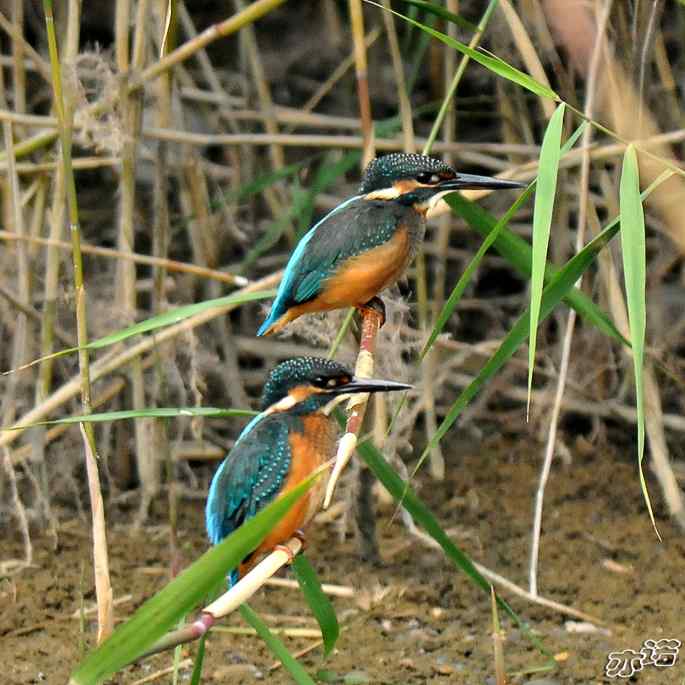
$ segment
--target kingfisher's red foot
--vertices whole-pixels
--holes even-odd
[[[375,295],[373,298],[363,305],[358,306],[358,308],[363,317],[366,312],[372,312],[380,316],[381,322],[379,328],[385,324],[386,320],[386,308],[382,299]]]
[[[305,550],[307,546],[306,538],[303,529],[296,529],[292,535],[292,536],[300,541],[302,546],[300,552]]]
[[[295,555],[293,553],[292,549],[286,545],[281,545],[279,544],[274,546],[273,551],[282,551],[287,555],[288,559],[287,564],[291,564],[293,560]]]

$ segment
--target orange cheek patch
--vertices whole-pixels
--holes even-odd
[[[394,187],[398,190],[400,195],[410,192],[414,190],[419,187],[426,187],[413,179],[402,179],[394,183]]]

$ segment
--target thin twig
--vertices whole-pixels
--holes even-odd
[[[283,545],[272,552],[224,594],[202,610],[195,621],[165,635],[136,660],[139,660],[188,642],[198,639],[212,628],[217,620],[231,613],[250,598],[253,594],[263,586],[267,579],[274,575],[279,569],[291,561],[293,557],[299,553],[302,548],[302,541],[298,538],[292,538]]]
[[[357,444],[357,437],[361,428],[366,411],[369,394],[359,394],[349,400],[347,409],[348,415],[345,433],[340,440],[334,467],[327,484],[323,506],[324,510],[330,505],[337,481],[351,457]],[[373,372],[376,341],[381,322],[381,314],[374,309],[363,309],[362,313],[361,340],[355,370],[355,375],[360,378],[370,378]]]

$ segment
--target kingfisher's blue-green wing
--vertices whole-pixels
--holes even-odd
[[[380,246],[391,240],[400,225],[406,211],[405,207],[392,205],[385,201],[372,201],[367,200],[350,205],[342,214],[341,218],[320,225],[314,238],[308,242],[299,261],[293,280],[292,304],[300,304],[316,297],[324,287],[326,279],[335,274],[338,269],[349,259]]]
[[[272,500],[279,492],[286,478],[290,466],[291,456],[287,426],[282,422],[266,416],[244,431],[215,474],[210,487],[206,508],[206,525],[209,538],[213,544],[217,544]]]
[[[392,238],[409,209],[383,200],[367,200],[357,196],[340,205],[309,231],[299,242],[288,263],[270,313],[258,332],[260,336],[291,307],[311,300],[321,293],[327,280],[350,258],[382,245]]]

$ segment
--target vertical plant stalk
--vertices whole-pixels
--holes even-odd
[[[434,258],[434,284],[432,296],[432,319],[435,321],[444,303],[447,272],[447,252],[449,244],[452,213],[446,213],[439,217],[436,240],[437,252]],[[455,76],[456,51],[445,48],[444,53],[444,89],[446,107],[442,122],[442,140],[447,143],[454,141],[456,123],[456,109],[454,103],[454,95],[456,91],[452,90]],[[437,419],[434,406],[433,381],[435,374],[437,357],[435,352],[431,351],[426,356],[421,367],[422,385],[424,389],[425,421],[426,432],[430,439],[437,429]],[[440,480],[444,479],[444,457],[439,444],[429,454],[429,469],[433,478]],[[459,0],[447,0],[447,10],[459,14]],[[456,38],[458,28],[452,23],[448,23],[447,34]],[[454,163],[452,154],[447,154],[443,157],[448,164]]]
[[[363,141],[362,166],[365,167],[375,156],[375,150],[373,126],[369,93],[366,50],[362,4],[361,0],[349,0],[349,10],[351,21],[354,50],[357,90],[360,112]]]
[[[422,152],[425,156],[429,154],[441,128],[453,118],[454,109],[452,103],[455,94],[470,58],[464,54],[447,89],[440,108]],[[422,377],[423,399],[426,431],[429,444],[431,436],[437,431],[437,423],[433,385],[435,362],[434,352],[430,352],[425,358],[421,368]],[[427,332],[429,313],[425,257],[421,250],[416,259],[417,271],[416,282],[420,324],[421,329]],[[429,469],[432,477],[437,480],[443,480],[445,471],[444,457],[440,446],[437,445],[429,451]],[[497,0],[490,1],[468,46],[474,48],[478,45],[491,16],[497,4]],[[441,220],[445,223],[440,227],[439,240],[444,249],[438,252],[444,256],[449,238],[449,215]],[[445,269],[443,260],[442,279],[436,278],[436,287],[443,288]],[[454,50],[449,50],[450,55],[454,55]],[[437,285],[437,281],[441,281],[441,286]],[[450,30],[455,30],[450,23]],[[450,111],[453,115],[448,118]]]
[[[83,348],[88,343],[87,328],[87,306],[80,241],[80,227],[75,179],[72,164],[71,146],[72,140],[73,112],[63,94],[61,69],[56,39],[52,0],[43,0],[51,68],[55,110],[57,114],[64,172],[72,248],[73,274],[76,302],[77,339],[80,348],[78,356],[80,373],[82,410],[85,415],[91,413],[91,394],[88,350]],[[104,510],[97,463],[93,425],[85,422],[82,426],[93,523],[93,548],[96,594],[98,609],[98,642],[102,641],[113,631],[113,599],[109,571]]]
[[[559,374],[550,420],[544,457],[537,491],[535,497],[529,572],[529,591],[534,596],[538,595],[537,574],[545,490],[550,473],[555,450],[557,431],[570,360],[571,347],[577,311],[570,309],[566,324],[562,346]],[[575,252],[579,252],[584,244],[588,210],[590,167],[590,146],[592,142],[593,127],[588,126],[584,129],[581,146],[582,153],[578,219],[576,231]],[[587,78],[586,95],[584,114],[589,119],[593,118],[597,80],[607,25],[613,0],[606,0],[599,20],[597,34]],[[580,287],[582,279],[575,286]]]
[[[14,97],[13,108],[16,113],[26,113],[26,76],[24,46],[23,42],[15,39],[12,44],[13,93]],[[12,9],[12,22],[19,34],[23,36],[24,32],[24,0],[13,0]]]
[[[11,221],[15,232],[23,236],[25,235],[24,219],[21,202],[21,195],[14,154],[13,127],[11,122],[5,121],[3,125],[4,146],[8,153],[7,160],[8,188],[9,192],[8,205],[11,209]],[[26,313],[19,309],[13,336],[11,357],[14,368],[22,365],[28,357],[27,344],[27,328],[28,322]],[[27,254],[27,246],[24,244],[16,250],[19,286],[18,291],[18,299],[22,304],[30,306],[30,281]],[[13,422],[16,406],[14,399],[16,395],[15,389],[19,382],[20,378],[11,378],[6,386],[2,403],[2,423]]]
[[[338,480],[354,451],[357,443],[357,438],[363,422],[369,398],[368,394],[360,393],[349,400],[347,408],[348,416],[345,432],[340,441],[335,459],[335,463],[327,484],[323,506],[324,510],[329,506]],[[374,357],[378,332],[382,323],[381,314],[373,309],[363,309],[362,314],[362,321],[360,346],[355,369],[355,375],[360,378],[369,378],[373,376]]]
[[[26,511],[21,500],[17,486],[16,476],[8,448],[3,448],[3,466],[5,470],[13,503],[24,543],[24,561],[17,564],[19,570],[31,566],[33,559],[33,550],[30,536],[28,520],[26,515]]]
[[[169,189],[168,142],[159,140],[155,160],[153,235],[153,256],[166,259],[168,251],[170,220],[168,193]],[[152,423],[151,446],[154,453],[164,455],[166,478],[168,487],[167,494],[169,517],[169,541],[171,561],[171,575],[175,576],[180,564],[177,535],[177,469],[169,448],[168,424],[164,419],[158,419]],[[164,58],[176,46],[178,10],[176,0],[157,0],[157,16],[164,19],[160,48],[160,59]],[[157,84],[157,125],[161,128],[170,128],[172,124],[172,104],[173,70],[161,74]],[[166,269],[157,266],[153,273],[153,314],[161,314],[167,307],[165,287]],[[155,354],[154,367],[156,396],[153,400],[165,407],[168,403],[168,389],[162,359],[159,354]]]
[[[404,70],[395,23],[395,18],[391,11],[390,0],[381,0],[385,10],[382,14],[385,26],[393,67],[402,126],[403,146],[404,152],[413,153],[415,148],[412,109],[410,100],[408,95]]]
[[[261,58],[254,28],[252,24],[247,24],[240,33],[240,40],[245,52],[261,109],[264,115],[264,127],[268,133],[273,134],[279,133],[277,120],[274,115],[272,99]],[[264,190],[264,198],[274,218],[278,219],[286,214],[284,203],[285,190],[282,184],[277,184]],[[285,163],[284,153],[281,145],[273,144],[269,146],[270,157],[273,169],[281,169]],[[285,231],[293,245],[295,241],[295,232],[292,222],[288,220],[286,224]],[[245,5],[243,0],[234,0],[234,5],[238,14],[245,12]]]
[[[119,221],[118,250],[132,254],[135,250],[135,234],[134,227],[136,162],[140,115],[139,92],[129,92],[129,83],[132,71],[142,70],[144,63],[144,39],[147,15],[147,0],[139,0],[136,21],[134,62],[130,61],[131,0],[117,0],[115,20],[115,43],[116,61],[119,74],[119,97],[125,134],[121,157]],[[135,421],[136,465],[143,490],[138,521],[145,519],[150,501],[160,487],[159,463],[151,447],[151,422],[147,420]],[[128,259],[117,262],[117,309],[122,312],[127,324],[133,323],[137,315],[136,265]],[[140,358],[132,362],[130,369],[133,408],[140,411],[145,405],[145,385]]]

